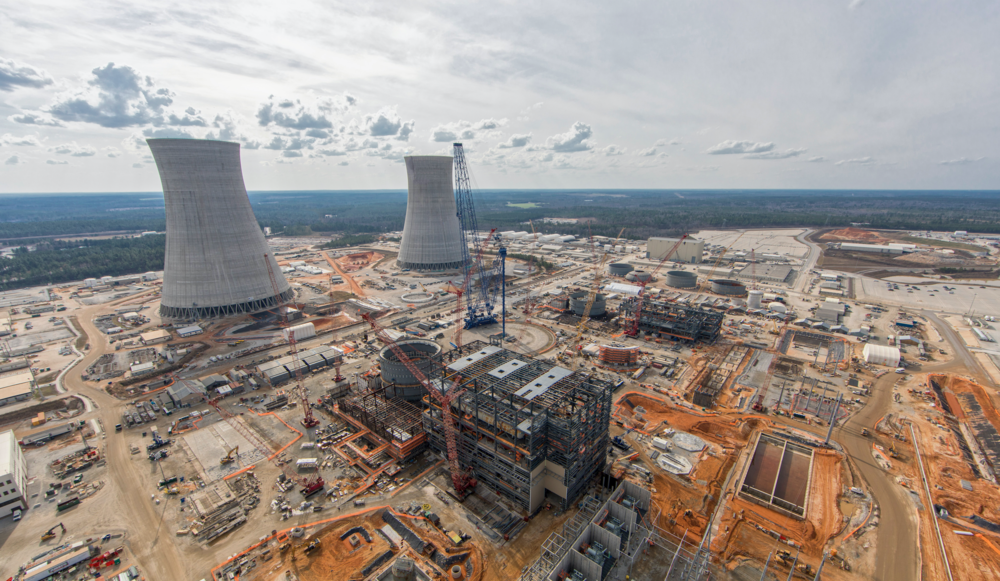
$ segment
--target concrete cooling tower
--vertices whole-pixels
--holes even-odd
[[[176,319],[194,319],[224,317],[255,312],[275,307],[292,298],[293,293],[271,253],[251,208],[242,176],[239,143],[185,139],[148,139],[148,143],[158,169],[164,194],[166,214],[166,252],[160,316]],[[265,260],[269,261],[279,290],[276,297]]]
[[[463,267],[463,257],[461,237],[453,186],[453,158],[448,156],[405,156],[408,181],[408,196],[404,228],[397,261],[398,267],[424,271],[433,271],[457,269]]]

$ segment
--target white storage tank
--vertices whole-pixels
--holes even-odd
[[[762,300],[764,295],[763,291],[757,290],[751,290],[748,294],[748,307],[752,309],[760,309],[762,305]]]

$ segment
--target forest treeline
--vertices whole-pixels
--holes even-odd
[[[150,235],[137,238],[123,238],[65,241],[48,241],[37,244],[32,252],[25,246],[16,248],[10,258],[0,259],[0,290],[6,290],[61,283],[105,276],[120,276],[162,270],[164,266],[165,246],[165,235]]]
[[[796,190],[747,191],[723,190],[561,190],[479,190],[474,195],[479,227],[485,229],[531,231],[532,224],[538,233],[615,236],[625,227],[624,237],[640,241],[652,236],[670,236],[710,229],[817,227],[845,227],[857,222],[874,229],[1000,232],[1000,191],[830,191]],[[249,198],[258,223],[280,236],[341,235],[329,248],[372,242],[379,234],[403,230],[407,197],[406,191],[300,191],[296,192],[251,192]],[[0,239],[21,238],[14,244],[27,244],[32,237],[83,235],[110,232],[165,231],[164,203],[161,193],[0,195]],[[2,262],[1,288],[14,288],[95,276],[138,273],[163,268],[163,236],[63,244],[54,238],[39,243],[39,251]],[[588,224],[555,224],[543,222],[542,218],[591,218]],[[523,209],[508,204],[537,204]]]

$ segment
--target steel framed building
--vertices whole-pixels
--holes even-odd
[[[687,307],[674,303],[646,300],[643,305],[639,329],[648,333],[655,333],[665,338],[670,338],[689,345],[699,341],[708,344],[715,343],[720,333],[725,314],[697,308]],[[631,298],[622,301],[619,306],[619,321],[634,321],[637,299]]]
[[[595,475],[604,469],[609,443],[609,427],[613,387],[612,383],[479,341],[444,354],[442,364],[431,376],[431,380],[465,392],[452,402],[461,464],[472,469],[480,483],[512,501],[526,513],[533,513],[543,505],[548,494],[558,497],[564,507],[571,506]],[[434,398],[425,397],[424,426],[431,447],[442,451],[446,449],[440,406]]]
[[[185,139],[147,139],[158,170],[164,195],[166,216],[166,252],[160,316],[173,319],[200,319],[240,315],[273,308],[292,298],[294,294],[271,253],[251,208],[242,175],[239,144],[220,141]],[[268,271],[268,261],[278,286],[276,295]]]

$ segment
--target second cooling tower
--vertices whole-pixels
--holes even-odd
[[[408,199],[403,234],[397,261],[398,267],[424,271],[433,271],[457,269],[463,266],[463,255],[461,237],[453,186],[453,158],[448,156],[410,156],[405,158],[408,181]]]
[[[293,293],[275,261],[251,208],[242,176],[239,144],[219,141],[184,139],[148,139],[148,143],[160,175],[164,195],[166,215],[166,249],[160,313],[163,317],[179,319],[198,319],[239,315],[273,308],[293,297]],[[273,285],[268,268],[268,261],[274,276]]]

